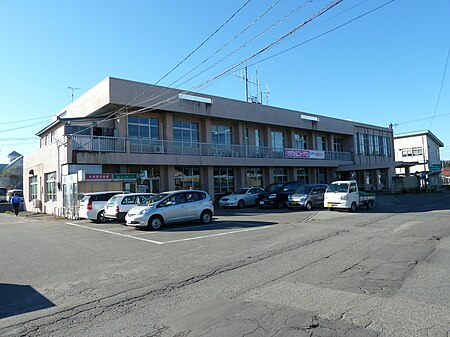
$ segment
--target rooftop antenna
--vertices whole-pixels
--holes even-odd
[[[262,104],[262,100],[263,94],[266,102],[264,103],[267,105],[269,105],[269,101],[270,91],[268,86],[266,83],[266,89],[265,91],[261,91],[261,102]]]
[[[71,95],[72,101],[73,103],[74,97],[74,91],[77,90],[81,90],[80,88],[74,87],[69,86],[68,89],[71,90]]]

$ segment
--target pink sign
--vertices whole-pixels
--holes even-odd
[[[323,151],[312,150],[296,149],[285,149],[285,158],[290,159],[325,159],[325,152]]]
[[[99,174],[86,174],[85,176],[85,180],[88,181],[111,181],[112,179],[112,174],[108,173],[101,173]]]

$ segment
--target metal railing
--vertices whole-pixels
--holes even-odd
[[[131,138],[105,137],[101,137],[81,135],[72,135],[73,151],[102,152],[127,153],[127,147],[130,153],[145,154],[157,154],[180,155],[230,157],[257,158],[284,158],[285,148],[276,148],[260,146],[239,145],[231,144],[227,145],[199,142],[170,141],[166,140],[137,139]],[[321,159],[329,160],[352,161],[352,152],[342,152],[324,151],[324,158]]]

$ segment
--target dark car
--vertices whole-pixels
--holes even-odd
[[[288,196],[294,192],[302,183],[298,181],[293,182],[273,183],[266,187],[262,193],[258,197],[257,202],[260,208],[272,207],[277,208],[282,208],[286,205]]]
[[[323,184],[305,184],[297,188],[295,192],[288,196],[287,205],[289,209],[300,208],[310,210],[314,207],[323,207],[324,199],[324,194],[328,186],[329,185]]]

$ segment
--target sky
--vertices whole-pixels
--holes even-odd
[[[331,7],[333,0],[230,0],[226,1],[86,0],[71,1],[49,0],[0,0],[0,163],[8,163],[7,155],[14,150],[26,156],[39,148],[39,139],[35,134],[51,122],[54,115],[75,99],[108,76],[162,85],[245,101],[245,91],[242,79],[244,65],[248,68],[249,80],[256,82],[259,78],[263,104],[382,126],[393,125],[394,134],[428,129],[446,145],[441,150],[441,159],[450,160],[450,60],[450,0],[342,0]],[[251,84],[250,95],[258,95],[257,87]]]

